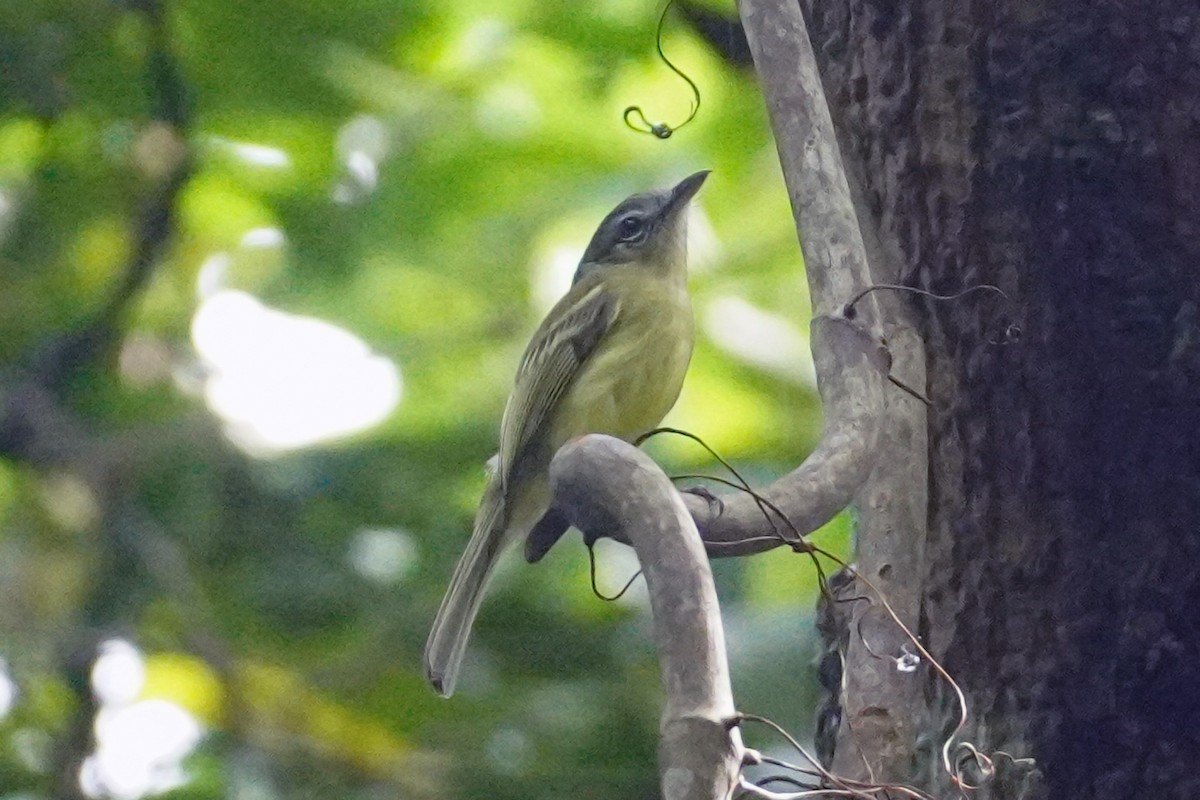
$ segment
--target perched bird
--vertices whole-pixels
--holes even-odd
[[[686,178],[669,190],[633,195],[618,205],[600,224],[581,259],[571,287],[538,327],[521,360],[501,424],[499,450],[475,519],[472,536],[454,572],[427,641],[424,660],[425,674],[439,695],[452,695],[470,631],[489,577],[503,550],[524,538],[526,559],[533,563],[541,558],[569,526],[552,507],[547,467],[561,444],[587,433],[604,433],[630,441],[655,427],[677,400],[693,349],[694,323],[687,286],[686,211],[709,172],[701,171]]]

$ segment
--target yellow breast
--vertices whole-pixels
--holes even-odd
[[[555,416],[560,420],[551,436],[551,453],[569,439],[588,433],[605,433],[630,441],[659,424],[678,397],[691,356],[694,337],[694,323],[686,287],[673,281],[649,276],[623,283],[619,311],[613,326],[563,399],[561,412]]]

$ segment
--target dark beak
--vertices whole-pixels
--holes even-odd
[[[709,170],[703,170],[689,176],[681,181],[672,189],[665,210],[667,215],[683,209],[697,193],[705,181],[710,172]]]

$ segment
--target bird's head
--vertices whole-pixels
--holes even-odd
[[[686,264],[686,212],[691,200],[699,190],[710,172],[705,170],[691,175],[669,189],[633,195],[622,202],[603,219],[587,247],[575,276],[575,282],[593,269],[619,265],[639,265],[683,274]]]

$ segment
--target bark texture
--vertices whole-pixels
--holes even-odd
[[[665,473],[652,460],[634,446],[609,436],[593,434],[571,440],[555,454],[549,469],[558,509],[590,539],[605,534],[633,544],[650,594],[665,700],[661,723],[659,754],[663,800],[729,800],[737,786],[744,754],[740,733],[731,723],[735,714],[721,616],[711,570],[701,538],[680,496]]]
[[[1200,9],[1194,1],[1033,3],[1020,0],[814,3],[802,0],[841,145],[874,254],[896,266],[902,282],[947,294],[977,283],[996,283],[1013,298],[1009,307],[982,293],[951,303],[912,302],[928,358],[930,509],[920,582],[924,639],[968,693],[972,718],[965,737],[981,748],[1037,758],[1036,774],[998,759],[999,777],[976,797],[1189,798],[1200,796],[1200,614],[1200,353]],[[930,711],[920,781],[947,794],[935,750],[958,714],[951,693],[923,666]],[[1009,322],[1020,326],[1020,339],[998,345]],[[838,748],[855,746],[843,731]]]

